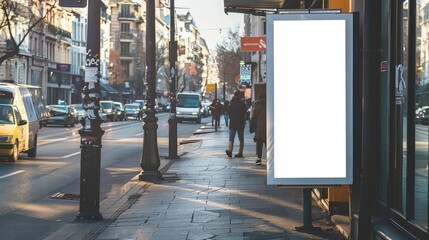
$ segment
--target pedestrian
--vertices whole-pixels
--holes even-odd
[[[255,163],[255,165],[261,165],[262,152],[264,143],[266,147],[266,92],[261,92],[263,93],[259,94],[258,99],[252,104],[252,108],[250,116],[250,121],[252,122],[256,121],[256,126],[254,138],[254,142],[256,142],[256,149],[257,159]]]
[[[225,124],[228,128],[229,122],[229,113],[228,115],[229,101],[227,100],[225,100],[224,107],[223,106],[223,111],[225,123]]]
[[[219,99],[215,98],[217,99],[214,99],[210,107],[211,108],[212,120],[212,127],[215,123],[219,128],[220,124],[220,117],[222,109],[222,104],[221,104]]]
[[[244,102],[241,98],[241,92],[237,90],[234,93],[234,95],[229,104],[228,113],[230,119],[229,128],[229,139],[228,148],[226,151],[227,156],[231,158],[233,150],[235,135],[238,134],[239,144],[239,151],[234,157],[238,158],[239,157],[243,157],[244,139],[244,130],[246,118],[245,119],[246,111],[246,106]]]

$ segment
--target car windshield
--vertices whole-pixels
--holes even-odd
[[[118,110],[122,110],[122,108],[121,104],[115,104],[115,108]]]
[[[49,112],[51,116],[63,116],[67,115],[67,113],[68,111],[66,106],[53,106],[51,107]]]
[[[105,109],[111,109],[112,107],[111,103],[101,103],[102,108]]]
[[[139,108],[139,106],[137,105],[125,105],[125,109],[128,110],[126,109],[131,110],[138,110]]]
[[[177,100],[177,107],[198,108],[199,106],[199,96],[197,95],[178,95]]]
[[[12,107],[10,106],[1,106],[0,114],[0,124],[14,124],[14,118],[12,114]]]

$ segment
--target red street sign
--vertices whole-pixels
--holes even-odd
[[[262,51],[266,51],[266,37],[264,36],[260,37],[242,37],[241,40],[241,52],[249,52]]]
[[[380,72],[386,72],[387,70],[387,61],[381,61],[380,64]]]

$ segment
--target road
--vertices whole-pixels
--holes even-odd
[[[17,163],[0,161],[0,239],[43,239],[67,223],[73,221],[79,209],[79,198],[74,198],[75,194],[79,194],[80,172],[80,137],[77,131],[82,127],[78,123],[74,128],[56,127],[46,127],[41,129],[39,133],[37,158],[28,158],[25,154],[21,154]],[[143,137],[142,121],[130,121],[108,122],[101,124],[106,133],[102,137],[100,202],[111,194],[115,194],[126,183],[141,171],[140,160],[142,155]],[[168,155],[168,113],[158,113],[158,141],[159,155],[161,159]],[[178,123],[178,142],[192,135],[194,131],[212,119],[204,118],[201,124],[189,123]],[[64,193],[72,199],[55,198],[55,193]]]

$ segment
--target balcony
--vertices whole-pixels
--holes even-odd
[[[120,35],[120,39],[133,39],[134,37],[133,33],[129,32],[121,32]]]
[[[47,24],[45,28],[45,33],[52,35],[59,36],[60,36],[61,39],[68,38],[66,39],[71,39],[71,32],[69,32],[53,25],[49,24]]]

